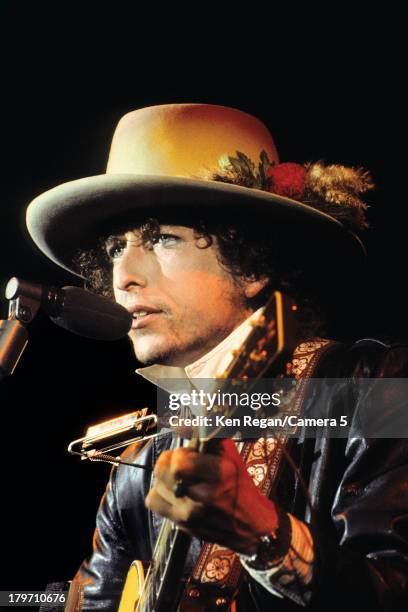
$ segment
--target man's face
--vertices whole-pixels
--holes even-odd
[[[108,247],[113,263],[113,281],[115,300],[135,315],[130,335],[137,359],[141,362],[185,366],[199,358],[213,348],[245,319],[252,311],[248,308],[244,286],[234,281],[217,258],[218,248],[215,243],[207,247],[204,238],[195,238],[193,229],[183,226],[161,225],[159,238],[154,244],[144,245],[138,231],[127,232]]]

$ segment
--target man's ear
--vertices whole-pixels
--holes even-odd
[[[248,278],[243,280],[243,285],[245,297],[249,299],[256,297],[267,285],[270,279],[266,276],[262,276],[261,278]]]

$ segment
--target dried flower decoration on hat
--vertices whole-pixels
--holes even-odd
[[[214,171],[203,170],[201,177],[207,179],[261,190],[297,200],[328,214],[336,219],[353,231],[365,230],[368,226],[365,214],[368,206],[359,196],[375,187],[369,172],[360,168],[351,168],[336,164],[324,165],[321,161],[312,163],[300,164],[289,162],[277,164],[270,161],[266,152],[262,150],[258,166],[242,152],[236,151],[236,157],[225,155],[221,156],[218,162],[218,168]]]

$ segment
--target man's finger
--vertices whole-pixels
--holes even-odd
[[[157,482],[153,488],[149,492],[145,500],[145,505],[151,510],[156,513],[171,519],[173,522],[178,523],[181,521],[186,522],[199,520],[199,517],[202,517],[203,508],[201,504],[188,498],[177,499],[171,491],[169,491],[163,483]]]
[[[149,492],[145,499],[145,506],[153,512],[162,516],[166,518],[173,519],[173,513],[172,504],[171,504],[161,496],[155,488],[152,488]]]
[[[186,485],[198,483],[202,482],[211,484],[215,484],[220,481],[225,480],[228,470],[234,469],[233,465],[228,462],[223,462],[220,456],[208,454],[200,454],[193,450],[181,448],[173,451],[167,451],[161,454],[156,464],[155,471],[156,477],[161,480],[167,485],[169,489],[173,489],[175,482],[181,479]]]

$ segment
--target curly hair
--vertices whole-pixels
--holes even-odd
[[[281,245],[271,234],[270,228],[260,227],[260,224],[227,223],[200,219],[193,224],[176,223],[182,225],[187,225],[193,229],[197,248],[207,248],[214,243],[218,249],[218,259],[220,263],[234,279],[256,280],[267,277],[269,281],[265,288],[254,298],[248,301],[248,305],[255,310],[265,303],[272,291],[279,290],[295,299],[299,306],[299,316],[303,337],[325,334],[326,316],[322,296],[317,289],[317,285],[296,260],[296,255],[287,252],[283,255]],[[113,299],[112,278],[112,260],[107,251],[107,243],[129,230],[129,223],[115,228],[115,234],[100,236],[95,246],[78,251],[73,263],[79,275],[87,279],[86,286],[91,290]],[[160,220],[153,218],[149,218],[143,223],[131,228],[139,231],[141,242],[148,246],[154,244],[160,234]]]

